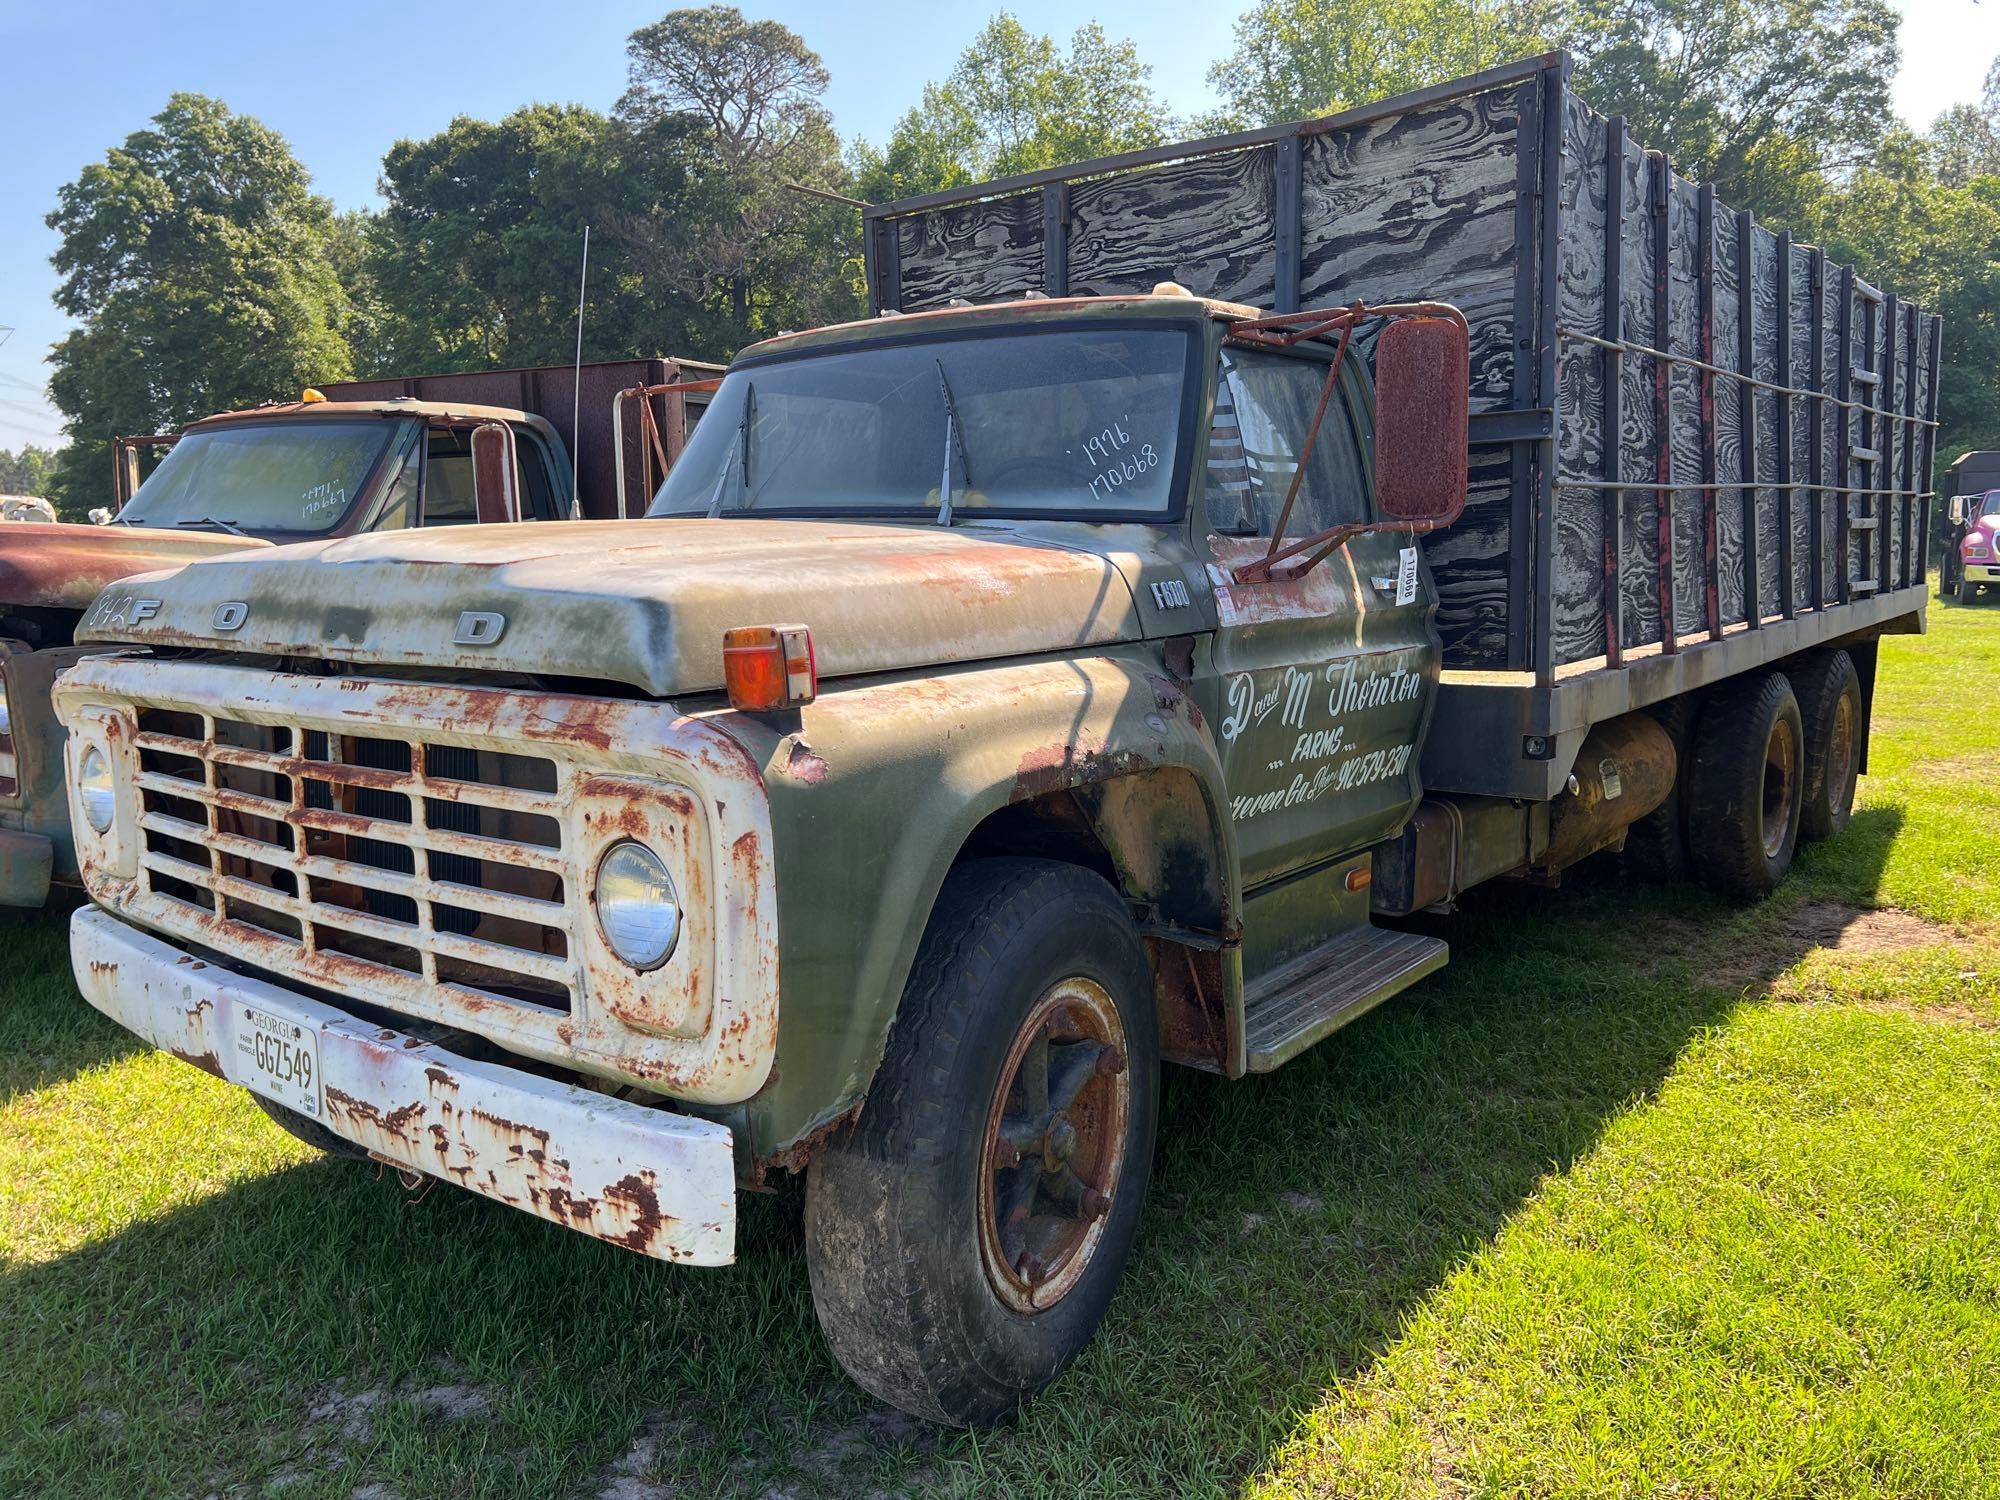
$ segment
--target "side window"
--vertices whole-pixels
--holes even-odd
[[[517,427],[516,434],[520,489],[524,519],[544,520],[568,518],[568,506],[558,500],[549,480],[552,468],[547,448],[542,440],[531,432]],[[567,470],[563,476],[567,490]]]
[[[423,526],[474,524],[477,518],[471,451],[471,431],[436,427],[430,432],[428,462],[423,501]]]
[[[1222,353],[1206,477],[1206,498],[1211,527],[1220,532],[1267,536],[1275,529],[1327,377],[1323,361],[1231,348]],[[1294,538],[1371,516],[1362,434],[1357,424],[1358,388],[1345,371],[1314,445],[1287,530]]]

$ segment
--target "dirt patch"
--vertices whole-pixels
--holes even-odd
[[[1808,902],[1789,917],[1780,929],[1730,935],[1726,942],[1703,935],[1691,924],[1667,924],[1656,934],[1655,951],[1661,954],[1654,967],[1664,964],[1675,951],[1697,955],[1699,983],[1716,988],[1765,994],[1795,963],[1816,952],[1832,956],[1834,962],[1860,961],[1910,949],[1954,943],[1955,935],[1947,929],[1900,910],[1858,908],[1830,902]]]
[[[686,1497],[738,1490],[770,1500],[890,1500],[927,1487],[931,1476],[926,1463],[892,1481],[891,1489],[877,1482],[882,1463],[890,1454],[924,1459],[934,1454],[940,1438],[928,1423],[881,1405],[842,1423],[814,1424],[789,1420],[781,1423],[789,1436],[764,1453],[745,1452],[719,1483],[715,1475],[699,1478],[681,1475],[683,1450],[712,1449],[718,1440],[699,1420],[655,1412],[642,1423],[624,1455],[610,1465],[597,1482],[596,1500],[682,1500]]]
[[[1786,924],[1786,934],[1803,949],[1823,949],[1857,958],[1952,942],[1951,932],[1906,912],[1892,909],[1864,910],[1815,901],[1802,907]]]

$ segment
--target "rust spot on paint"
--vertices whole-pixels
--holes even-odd
[[[809,784],[817,785],[825,780],[828,768],[825,760],[814,752],[802,740],[793,740],[786,768],[796,778]]]
[[[175,1048],[168,1048],[172,1055],[189,1064],[219,1078],[224,1076],[218,1059],[213,1052],[190,1052]]]
[[[333,1086],[328,1086],[324,1092],[330,1108],[343,1114],[356,1124],[368,1126],[395,1138],[407,1140],[406,1127],[425,1112],[422,1103],[409,1103],[385,1112],[371,1101],[361,1099]]]
[[[673,1218],[661,1209],[653,1174],[647,1172],[627,1175],[605,1189],[604,1198],[607,1205],[617,1206],[630,1214],[632,1227],[622,1235],[604,1235],[609,1241],[637,1251],[643,1251],[660,1237]]]

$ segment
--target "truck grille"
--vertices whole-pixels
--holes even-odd
[[[569,942],[569,867],[562,817],[567,767],[550,758],[491,750],[437,736],[410,738],[347,735],[302,725],[269,725],[175,709],[143,708],[138,712],[141,878],[152,895],[205,914],[215,926],[380,969],[384,978],[414,980],[473,998],[562,1013],[574,1008],[578,980]]]

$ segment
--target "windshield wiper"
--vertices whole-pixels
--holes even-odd
[[[237,536],[248,536],[247,532],[237,524],[224,519],[209,517],[182,519],[174,523],[177,528],[200,527],[210,527],[219,528]]]
[[[708,497],[708,521],[722,515],[722,492],[730,480],[730,466],[735,463],[738,450],[742,450],[744,477],[744,496],[750,495],[750,424],[756,420],[756,382],[745,381],[744,386],[744,419],[736,425],[736,441],[722,457],[722,472],[716,475],[716,492]]]
[[[755,409],[755,382],[746,382],[744,411],[738,427],[737,441],[726,454],[724,466],[718,477],[706,515],[709,519],[717,518],[721,512],[724,494],[731,468],[736,461],[739,449],[741,454],[742,483],[747,496],[749,489],[751,438]]]
[[[974,482],[952,391],[941,360],[934,360],[938,370],[941,391],[947,414],[940,496],[939,526],[950,526],[952,519],[951,460],[954,445],[958,451],[967,488],[971,488]]]

